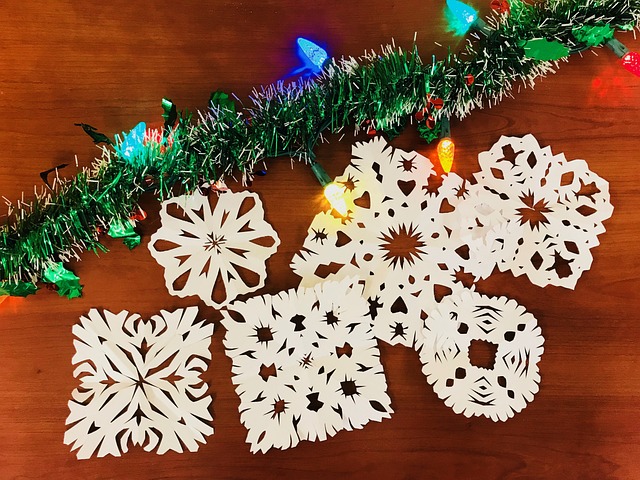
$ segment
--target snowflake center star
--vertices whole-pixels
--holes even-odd
[[[314,229],[313,228],[314,236],[311,241],[319,242],[318,241],[323,245],[325,240],[329,237],[328,236],[324,228],[316,230]]]
[[[226,242],[224,235],[220,234],[212,233],[208,233],[204,245],[205,251],[209,252],[214,251],[217,253],[221,253],[224,245]]]
[[[417,166],[416,166],[414,161],[416,157],[414,154],[414,157],[408,159],[403,156],[401,157],[402,159],[400,163],[401,163],[401,169],[406,172],[410,172],[415,169],[417,169]]]
[[[545,214],[551,213],[552,209],[547,206],[547,202],[541,199],[536,202],[533,193],[530,192],[520,197],[520,199],[527,207],[518,208],[517,211],[520,216],[520,224],[523,225],[528,222],[532,230],[535,229],[539,229],[541,224],[544,225],[550,223]]]
[[[380,248],[386,251],[383,258],[391,262],[391,265],[395,268],[399,262],[400,267],[404,267],[405,260],[411,266],[424,252],[421,248],[425,245],[419,232],[411,225],[408,227],[403,224],[395,229],[392,226],[387,233],[378,238],[382,241]]]
[[[356,181],[352,176],[350,173],[345,181],[340,182],[344,187],[346,191],[350,192],[354,190]]]
[[[277,417],[278,421],[280,421],[280,416],[287,410],[288,406],[286,401],[280,398],[279,398],[273,402],[272,409],[269,413],[271,414],[271,419],[275,419]]]
[[[335,325],[339,323],[339,318],[333,311],[329,311],[325,313],[325,320],[326,324],[335,328]]]
[[[464,198],[469,194],[469,190],[466,187],[466,180],[463,180],[463,181],[462,185],[458,188],[455,194],[457,198]]]
[[[311,367],[313,363],[313,358],[311,353],[309,353],[302,358],[299,363],[304,369]]]
[[[393,337],[390,339],[393,340],[397,337],[401,337],[402,339],[406,340],[407,331],[407,327],[402,324],[403,323],[395,322],[395,324],[392,328]]]
[[[145,382],[146,384],[145,378],[138,369],[138,376],[136,380],[135,378],[135,382],[136,388],[142,388],[144,384]]]
[[[354,380],[345,378],[345,380],[340,383],[341,390],[344,397],[352,397],[355,395],[360,395],[360,392],[357,390],[361,387],[357,385]]]

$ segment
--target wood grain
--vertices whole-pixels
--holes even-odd
[[[198,478],[243,479],[251,478],[618,479],[640,479],[640,320],[640,229],[638,155],[640,144],[640,80],[620,68],[611,52],[600,50],[562,64],[560,71],[494,108],[474,112],[466,121],[452,124],[458,147],[456,171],[467,176],[477,170],[477,153],[490,147],[501,135],[533,134],[569,159],[585,158],[596,173],[609,180],[615,212],[594,254],[593,268],[584,274],[575,291],[531,286],[525,279],[498,273],[477,286],[483,293],[514,297],[538,318],[547,342],[540,366],[543,384],[533,403],[505,424],[456,415],[437,398],[421,373],[417,355],[407,348],[380,345],[395,413],[391,419],[317,443],[304,442],[295,449],[250,455],[230,378],[231,363],[222,350],[223,328],[216,331],[211,348],[213,361],[205,376],[214,397],[215,433],[197,453],[156,455],[134,448],[123,457],[78,461],[63,443],[68,400],[76,382],[72,375],[72,325],[92,307],[135,311],[149,316],[160,309],[199,304],[202,313],[216,319],[219,314],[196,300],[171,297],[164,288],[162,272],[145,247],[149,236],[158,226],[158,205],[151,197],[144,200],[150,218],[142,224],[143,246],[130,252],[117,241],[106,242],[111,251],[98,257],[88,252],[73,268],[85,286],[83,298],[71,302],[45,290],[27,299],[9,299],[0,306],[0,479],[72,478]],[[5,0],[0,8],[3,21],[0,55],[0,193],[13,201],[32,192],[40,172],[61,163],[88,165],[97,152],[74,122],[87,122],[110,134],[127,130],[139,121],[160,121],[160,98],[168,96],[182,109],[204,108],[211,90],[224,89],[245,98],[253,87],[280,79],[298,63],[291,47],[298,34],[326,40],[334,56],[356,55],[395,38],[396,44],[410,48],[415,31],[422,56],[443,55],[447,46],[458,48],[464,40],[447,35],[442,18],[443,1],[298,2],[290,0],[237,1],[131,2],[28,2]],[[288,266],[318,208],[318,187],[308,168],[278,159],[269,162],[269,175],[257,179],[252,188],[263,197],[267,218],[279,233],[283,244],[268,264],[269,278],[262,294],[294,287],[298,280]],[[320,146],[317,154],[332,175],[339,174],[350,159],[350,135]],[[434,152],[409,129],[393,145],[432,156]],[[619,37],[630,47],[640,51],[640,42],[629,35]],[[75,166],[61,172],[73,176]]]

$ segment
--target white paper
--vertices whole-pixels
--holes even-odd
[[[244,302],[237,301],[229,305],[222,322],[227,331],[224,341],[226,353],[233,361],[233,381],[241,401],[239,409],[242,422],[248,430],[247,440],[253,453],[273,448],[284,449],[296,446],[302,440],[321,441],[341,430],[359,429],[371,420],[380,421],[393,413],[386,390],[387,386],[376,341],[371,331],[368,302],[362,297],[362,285],[352,278],[339,282],[325,282],[309,289],[290,290],[271,296],[254,297]]]
[[[353,146],[353,161],[335,181],[345,187],[349,215],[343,218],[330,211],[319,213],[313,220],[301,251],[293,257],[291,267],[301,278],[301,285],[309,287],[323,280],[337,280],[357,274],[366,280],[365,294],[372,305],[374,335],[386,342],[420,348],[421,337],[418,333],[424,320],[445,294],[456,294],[463,290],[460,273],[472,274],[475,280],[489,277],[496,267],[503,271],[511,270],[516,276],[524,274],[537,286],[553,285],[574,288],[583,271],[589,269],[592,261],[590,249],[598,244],[598,235],[604,232],[603,221],[611,216],[613,208],[609,200],[608,183],[590,171],[584,160],[566,161],[562,154],[554,155],[549,147],[541,148],[534,136],[502,137],[490,150],[479,155],[480,170],[471,183],[453,173],[443,175],[437,188],[432,163],[421,155],[391,148],[381,137]]]
[[[535,317],[514,301],[505,297],[493,298],[470,291],[464,291],[461,295],[446,297],[435,311],[431,312],[425,323],[424,340],[420,355],[424,373],[437,394],[455,413],[467,416],[484,416],[496,421],[505,421],[522,410],[538,391],[540,379],[537,364],[543,352],[543,338]],[[472,340],[483,340],[498,346],[493,368],[485,368],[472,365],[469,358],[469,350]]]
[[[409,153],[389,147],[382,138],[354,145],[352,162],[336,181],[347,188],[348,218],[335,217],[332,212],[322,212],[314,218],[302,250],[293,258],[291,266],[295,273],[302,277],[301,286],[311,286],[325,279],[334,280],[356,275],[366,279],[365,295],[370,299],[375,317],[373,326],[376,337],[390,343],[418,347],[423,317],[436,306],[440,291],[454,293],[463,289],[463,284],[456,280],[456,271],[470,272],[488,270],[481,259],[466,258],[457,251],[467,244],[451,232],[449,220],[459,221],[454,214],[456,207],[465,197],[465,182],[454,174],[444,177],[443,184],[437,193],[429,191],[428,181],[433,172],[432,163],[426,158],[414,152]]]
[[[207,393],[207,384],[200,379],[200,374],[206,370],[210,359],[209,346],[214,327],[196,319],[198,312],[197,306],[170,312],[164,311],[148,320],[142,320],[139,315],[123,311],[117,314],[93,309],[73,327],[75,354],[72,361],[77,366],[73,374],[81,383],[73,392],[64,440],[64,444],[71,445],[79,459],[86,459],[95,454],[99,457],[126,453],[130,444],[143,446],[146,451],[156,450],[159,455],[171,450],[182,453],[184,444],[189,451],[196,451],[207,435],[213,434],[209,409],[211,398]]]
[[[197,295],[208,305],[219,309],[240,295],[252,292],[264,286],[266,275],[266,260],[275,253],[280,242],[276,232],[264,219],[264,213],[260,199],[256,193],[246,192],[225,192],[218,196],[214,209],[210,206],[209,198],[198,193],[176,197],[163,202],[160,214],[162,226],[152,235],[149,247],[151,254],[164,269],[165,282],[170,294],[182,297]],[[185,212],[179,216],[171,215],[169,208]]]
[[[478,185],[469,205],[486,204],[492,218],[470,216],[467,220],[483,224],[488,234],[485,238],[488,243],[491,236],[500,238],[502,242],[501,250],[497,256],[497,266],[502,271],[510,270],[516,276],[525,274],[532,283],[540,286],[553,285],[574,289],[582,273],[590,268],[592,260],[590,249],[600,244],[597,236],[605,232],[603,221],[609,218],[613,212],[607,182],[589,170],[587,163],[583,160],[566,161],[563,154],[553,155],[549,147],[541,147],[533,134],[522,137],[502,137],[490,150],[479,155],[481,171],[475,175]]]

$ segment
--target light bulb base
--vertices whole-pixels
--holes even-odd
[[[449,117],[443,117],[440,121],[441,126],[441,130],[440,137],[441,138],[451,137],[451,130],[450,121]]]
[[[321,165],[314,160],[311,164],[311,169],[321,186],[324,187],[331,183],[332,180],[327,173]]]
[[[611,38],[605,42],[605,45],[612,50],[617,57],[622,58],[626,55],[629,51],[625,45],[621,42],[614,38]]]
[[[442,168],[445,173],[450,173],[453,164],[455,153],[455,144],[451,138],[451,130],[449,117],[444,117],[441,121],[441,129],[440,140],[437,146],[437,153]]]
[[[488,25],[485,21],[478,17],[476,17],[476,18],[472,23],[470,27],[470,28],[480,32],[486,36],[488,37],[493,31]]]

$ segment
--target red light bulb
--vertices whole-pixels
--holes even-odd
[[[622,64],[624,68],[635,75],[640,77],[640,53],[631,51],[626,53],[622,58]]]

